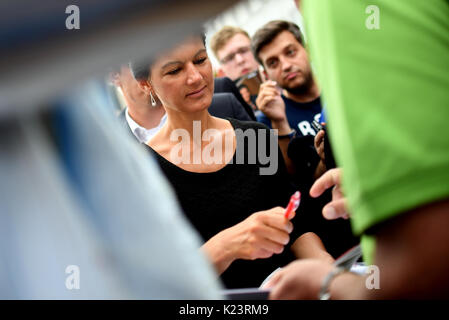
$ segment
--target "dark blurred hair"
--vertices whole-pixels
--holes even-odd
[[[245,89],[249,90],[248,86],[244,84],[240,84],[238,87],[239,90],[243,88],[247,88]]]
[[[254,35],[251,40],[251,45],[254,56],[259,63],[263,66],[263,63],[259,57],[259,53],[261,49],[273,41],[275,37],[279,34],[284,31],[288,31],[293,34],[293,35],[300,44],[303,45],[303,43],[300,29],[297,25],[291,22],[282,20],[275,20],[267,23],[256,31]]]
[[[131,61],[129,64],[131,70],[136,80],[147,80],[150,76],[151,72],[150,68],[154,61],[154,57],[152,58],[148,58],[143,62]],[[206,38],[205,33],[201,33],[196,36],[202,37],[201,38],[204,45],[205,45],[206,41],[205,40]]]

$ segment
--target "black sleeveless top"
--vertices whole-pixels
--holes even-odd
[[[250,121],[240,121],[228,118],[237,134],[240,129],[244,132],[254,131],[256,139],[250,140],[237,141],[237,145],[233,160],[220,170],[209,173],[197,173],[186,171],[171,163],[148,147],[155,155],[164,173],[174,188],[182,208],[187,217],[205,241],[225,229],[233,226],[242,221],[255,212],[270,209],[276,206],[286,207],[291,196],[294,191],[289,183],[284,162],[276,140],[276,147],[271,159],[277,162],[277,169],[273,175],[260,175],[260,169],[268,166],[262,157],[256,156],[255,164],[251,158],[251,154],[265,151],[265,155],[268,155],[270,137],[273,133],[265,125]],[[235,260],[221,276],[226,288],[258,287],[271,272],[293,260],[293,253],[288,249],[301,233],[292,220],[295,227],[290,236],[290,243],[284,248],[284,252],[267,259],[247,260]],[[244,155],[244,161],[237,161],[237,155]],[[265,150],[259,147],[265,144]]]

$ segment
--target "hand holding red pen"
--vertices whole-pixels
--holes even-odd
[[[220,274],[227,269],[232,262],[238,259],[251,260],[268,258],[275,254],[279,254],[283,252],[285,245],[289,243],[290,239],[289,235],[293,229],[293,225],[289,220],[284,218],[285,209],[281,207],[276,207],[271,209],[254,213],[241,222],[220,232],[207,241],[202,248],[207,254]],[[295,212],[291,212],[289,219],[293,218]]]

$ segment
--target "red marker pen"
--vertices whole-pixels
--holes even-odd
[[[291,197],[289,203],[287,207],[284,215],[286,219],[289,219],[289,217],[292,211],[296,211],[298,208],[300,203],[300,199],[301,195],[299,191],[296,191]]]

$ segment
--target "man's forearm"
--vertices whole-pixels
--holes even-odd
[[[295,172],[295,168],[293,163],[289,157],[288,156],[288,146],[290,142],[291,138],[280,138],[282,139],[278,139],[278,144],[282,154],[287,170],[289,174],[293,174]],[[278,136],[282,136],[290,134],[293,131],[286,120],[282,121],[278,122],[272,121],[272,128],[278,130]]]
[[[401,214],[382,225],[376,233],[376,248],[375,263],[380,268],[380,290],[373,290],[372,294],[377,298],[386,299],[416,299],[449,298],[449,199],[433,203]]]
[[[333,263],[334,261],[333,257],[327,252],[324,245],[318,235],[312,232],[307,232],[299,237],[296,241],[292,244],[291,249],[295,255],[299,259],[317,259]]]
[[[314,180],[318,179],[318,178],[326,172],[326,166],[322,160],[320,158],[320,161],[318,163],[314,173]]]
[[[370,290],[367,289],[365,284],[366,282],[366,277],[349,272],[345,272],[340,275],[336,276],[332,281],[329,286],[330,296],[332,300],[355,300],[370,299]]]
[[[376,251],[374,263],[378,268],[378,288],[368,289],[366,278],[348,273],[344,273],[336,277],[331,284],[331,297],[335,299],[434,299],[449,298],[449,232],[449,199],[403,213],[385,223],[376,230]]]

